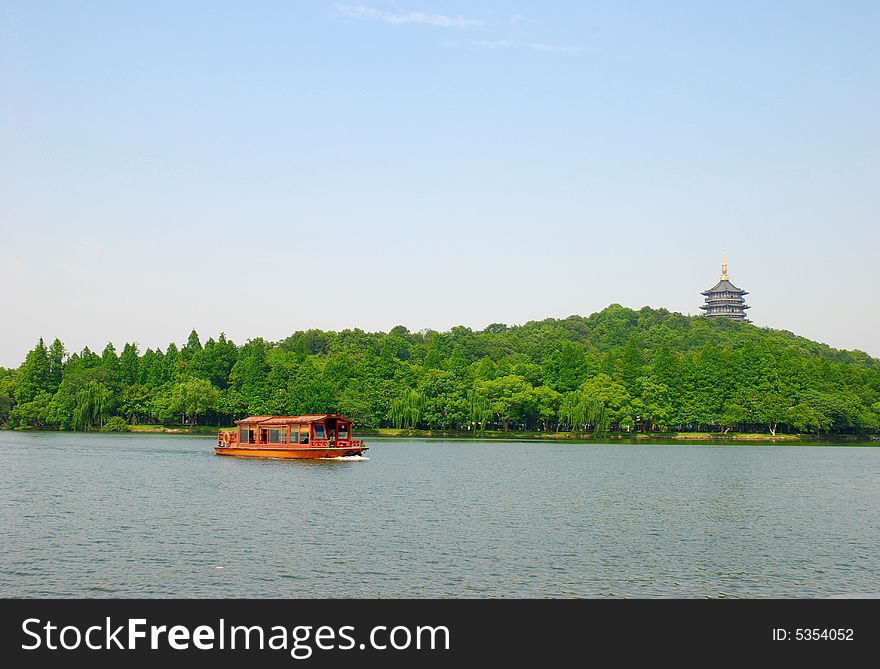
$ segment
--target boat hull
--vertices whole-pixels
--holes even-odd
[[[215,447],[215,453],[219,455],[236,457],[255,458],[300,459],[327,459],[353,456],[362,454],[369,447],[343,447],[325,448],[317,447],[285,448],[275,447],[267,448],[239,447],[234,446],[230,447]]]

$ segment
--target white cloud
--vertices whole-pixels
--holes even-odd
[[[507,40],[471,40],[471,45],[477,47],[493,49],[510,48],[525,48],[552,53],[576,53],[582,51],[582,47],[567,45],[558,45],[542,43],[520,43]]]
[[[487,48],[508,48],[516,45],[512,42],[507,40],[472,40],[471,44],[475,46]]]
[[[577,46],[563,45],[558,45],[539,43],[532,43],[528,46],[535,50],[537,50],[558,53],[574,53],[579,52],[583,49]]]
[[[373,20],[396,25],[407,24],[422,24],[448,28],[462,28],[483,25],[480,21],[469,19],[459,16],[450,16],[439,14],[427,14],[420,12],[412,12],[400,14],[394,14],[363,5],[353,5],[335,2],[334,7],[341,14],[349,18]]]

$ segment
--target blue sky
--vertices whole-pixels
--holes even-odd
[[[205,339],[222,331],[239,343],[260,336],[275,341],[298,329],[474,327],[591,313],[615,302],[634,308],[648,305],[696,315],[703,291],[718,279],[721,250],[727,248],[732,281],[748,291],[753,322],[880,356],[876,261],[880,231],[880,45],[880,4],[873,2],[375,2],[298,2],[1,3],[0,8],[0,280],[6,290],[4,327],[0,328],[0,365],[16,366],[38,338],[60,337],[71,350],[136,340],[142,349],[183,341],[192,327]]]

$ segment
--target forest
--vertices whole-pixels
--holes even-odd
[[[391,427],[438,430],[566,432],[603,434],[611,432],[721,432],[863,434],[880,432],[880,361],[862,352],[837,350],[787,332],[721,319],[691,316],[646,307],[637,311],[614,304],[593,315],[535,321],[518,326],[493,324],[478,332],[458,325],[447,332],[412,332],[400,325],[385,333],[307,330],[273,343],[257,338],[238,346],[222,334],[203,343],[193,330],[184,345],[140,351],[137,343],[126,343],[120,352],[110,343],[98,354],[87,348],[71,354],[57,338],[48,345],[41,339],[17,369],[0,369],[0,426],[8,429],[125,430],[136,424],[175,426],[224,425],[247,415],[343,413],[363,428]]]

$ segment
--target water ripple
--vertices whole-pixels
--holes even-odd
[[[212,456],[213,439],[162,435],[0,434],[0,521],[4,530],[4,549],[0,555],[0,597],[580,597],[851,597],[880,593],[880,566],[875,548],[880,542],[880,448],[644,446],[371,440],[370,461],[326,462],[247,461]]]

